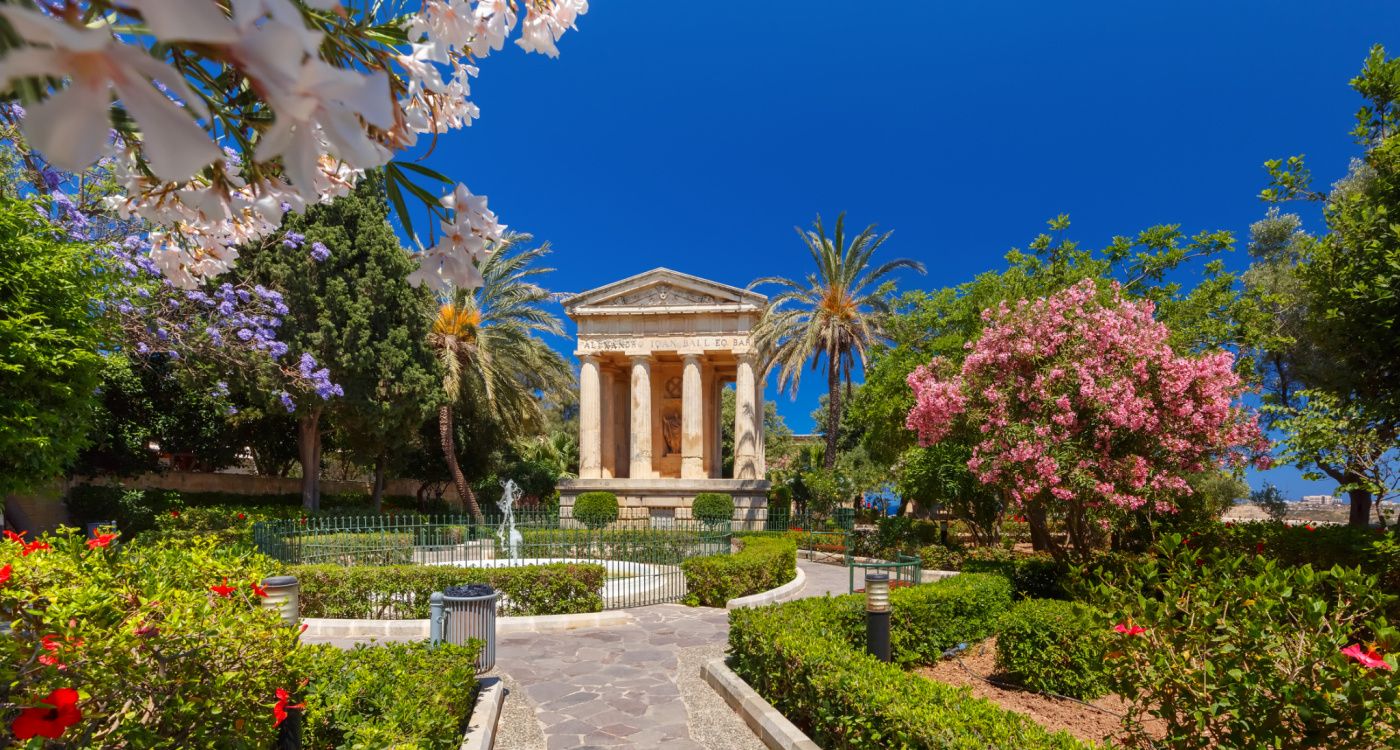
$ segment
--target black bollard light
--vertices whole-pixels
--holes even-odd
[[[865,577],[867,639],[867,652],[884,662],[891,662],[890,618],[891,611],[889,577],[887,573],[868,573]]]

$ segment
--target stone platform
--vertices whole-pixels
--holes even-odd
[[[692,504],[696,494],[707,492],[727,494],[734,499],[733,530],[763,530],[767,516],[767,494],[772,484],[766,480],[740,479],[625,479],[567,479],[559,484],[561,522],[573,518],[573,504],[580,493],[595,491],[611,492],[618,497],[620,526],[645,524],[655,528],[664,528],[668,521],[693,521]]]

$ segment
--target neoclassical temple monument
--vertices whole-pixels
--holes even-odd
[[[768,483],[764,478],[763,385],[749,335],[768,300],[764,295],[661,268],[566,298],[565,311],[578,325],[577,355],[580,360],[580,477],[560,483],[560,517],[571,518],[573,502],[580,492],[606,490],[618,495],[621,522],[648,520],[661,527],[673,519],[690,519],[693,497],[700,492],[723,492],[735,498],[735,528],[762,528],[766,515]],[[731,382],[736,390],[732,474],[725,476],[721,437],[721,392]]]

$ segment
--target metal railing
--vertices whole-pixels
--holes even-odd
[[[483,568],[524,566],[565,562],[600,563],[608,570],[602,593],[605,609],[615,609],[678,601],[686,595],[685,578],[679,564],[689,558],[731,552],[732,524],[665,519],[665,525],[652,525],[649,519],[635,519],[601,528],[587,528],[574,521],[543,514],[516,514],[514,527],[518,538],[502,532],[501,519],[489,517],[483,524],[463,515],[338,516],[284,519],[255,523],[253,531],[255,546],[263,553],[286,564],[386,565],[416,564]]]
[[[857,569],[861,570],[862,580],[871,572],[888,574],[891,588],[905,587],[917,585],[922,582],[922,560],[919,556],[899,554],[895,561],[878,561],[858,562],[848,554],[846,562],[849,573],[848,593],[853,593],[857,591],[855,579]]]
[[[797,530],[815,532],[848,532],[853,530],[855,511],[850,508],[836,508],[829,514],[822,515],[804,511],[794,512],[788,509],[778,508],[769,508],[764,531],[782,531]]]

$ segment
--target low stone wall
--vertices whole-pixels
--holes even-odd
[[[704,492],[714,492],[730,495],[734,502],[733,529],[738,530],[763,530],[767,517],[767,494],[771,484],[765,480],[701,479],[569,479],[559,483],[561,522],[572,521],[574,502],[581,493],[595,491],[612,492],[618,497],[620,527],[628,525],[662,527],[670,520],[693,521],[692,506],[695,495]]]

